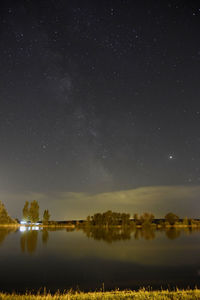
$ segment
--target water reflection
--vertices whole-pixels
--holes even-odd
[[[20,226],[19,230],[22,232],[33,230],[40,230],[40,227],[38,226],[28,226],[30,227],[26,226]]]
[[[44,229],[42,231],[42,240],[43,244],[47,244],[48,240],[49,240],[49,235],[48,230]]]
[[[49,232],[58,231],[64,231],[68,232],[79,231],[83,232],[88,238],[93,239],[99,241],[103,241],[109,244],[118,241],[123,241],[132,239],[139,240],[154,240],[159,233],[163,233],[169,240],[174,240],[178,238],[183,234],[191,234],[200,230],[199,228],[188,228],[190,227],[182,228],[177,228],[157,229],[153,227],[136,228],[132,228],[127,226],[121,227],[111,227],[87,226],[77,229],[71,228],[42,228],[37,226],[29,227],[21,226],[18,228],[8,228],[4,227],[0,228],[0,247],[8,234],[18,231],[20,231],[20,247],[22,252],[25,253],[26,252],[32,254],[37,250],[39,235],[43,245],[47,245],[49,241]]]
[[[177,228],[171,228],[167,230],[166,229],[165,235],[166,233],[167,238],[173,240],[178,238],[179,236],[180,238],[181,232],[182,231],[175,229]]]
[[[82,228],[83,232],[87,235],[88,238],[92,238],[95,240],[102,240],[108,243],[111,243],[116,241],[125,240],[130,240],[131,238],[132,237],[137,240],[141,238],[142,238],[146,240],[152,240],[154,239],[156,235],[156,231],[154,228],[150,227],[137,229],[138,228],[124,227],[107,227],[109,228],[90,226],[92,227],[88,227]]]
[[[7,235],[9,235],[9,234],[17,231],[17,228],[5,227],[1,227],[0,230],[0,246],[2,245]]]
[[[124,240],[130,240],[131,238],[131,229],[127,227],[125,228],[114,228],[110,227],[106,228],[102,227],[97,227],[93,226],[91,227],[87,227],[83,228],[83,232],[87,235],[88,238],[92,238],[96,240],[102,240],[108,243],[112,243],[113,241]]]
[[[21,235],[20,241],[21,251],[23,252],[27,252],[31,254],[35,252],[37,248],[38,236],[38,231],[36,230],[30,230],[28,231],[24,231]]]
[[[163,232],[166,236],[168,239],[173,240],[178,238],[184,233],[188,233],[188,234],[196,232],[200,230],[199,228],[173,228],[173,227],[165,229],[157,229],[153,227],[134,228],[128,227],[109,227],[107,228],[105,227],[88,226],[81,228],[88,238],[92,238],[95,240],[102,240],[108,243],[111,243],[116,241],[125,240],[131,240],[129,239],[133,238],[136,240],[142,239],[147,240],[154,240],[159,232]]]
[[[103,241],[107,243],[111,243],[116,241],[125,240],[130,240],[132,236],[132,233],[134,233],[133,237],[136,239],[143,238],[149,240],[155,238],[155,231],[150,228],[143,230],[139,229],[134,231],[129,227],[123,227],[118,228],[112,227],[107,228],[101,227],[97,227],[93,226],[91,227],[87,227],[80,229],[85,233],[87,237],[96,240]],[[45,228],[41,229],[33,227],[27,227],[21,226],[20,229],[21,235],[20,242],[21,250],[23,253],[27,252],[31,254],[35,252],[37,248],[38,238],[38,232],[40,231],[42,234],[42,242],[45,246],[48,242],[49,238],[49,232],[64,230],[61,228]],[[72,232],[75,230],[72,228],[65,228],[66,232]]]
[[[37,229],[34,225],[34,227],[27,227],[23,228],[21,225],[20,230],[21,231],[20,244],[22,253],[24,253],[26,252],[30,254],[34,253],[37,249],[38,239],[39,233],[39,229],[42,233],[42,242],[43,244],[47,244],[49,238],[49,234],[47,229],[42,229],[40,230],[38,226]]]
[[[156,230],[150,227],[148,228],[147,226],[146,228],[138,229],[137,228],[134,232],[134,238],[137,240],[141,238],[145,239],[146,240],[151,240],[155,239],[156,235]]]
[[[122,288],[138,288],[142,286],[151,286],[158,289],[162,286],[181,287],[194,286],[199,283],[200,257],[199,259],[200,245],[200,238],[199,229],[177,228],[156,229],[152,227],[141,228],[119,227],[102,228],[93,226],[82,228],[61,228],[45,227],[35,231],[33,227],[20,230],[18,227],[16,234],[12,234],[7,238],[8,234],[15,231],[15,229],[5,228],[0,229],[0,264],[1,268],[0,277],[1,287],[8,290],[12,289],[39,288],[45,286],[49,288],[61,289],[76,288],[77,284],[82,289],[96,289],[104,282],[107,288],[112,289],[117,287]]]

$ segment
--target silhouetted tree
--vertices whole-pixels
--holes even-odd
[[[5,224],[16,223],[8,214],[6,209],[3,203],[0,201],[0,224]]]
[[[174,225],[179,219],[179,217],[173,213],[169,212],[171,213],[169,213],[165,216],[165,220],[171,225]]]
[[[141,215],[140,220],[141,220],[141,224],[144,226],[151,225],[154,218],[154,215],[150,213],[143,213],[145,214]]]
[[[137,225],[141,225],[141,223],[139,217],[137,213],[136,212],[133,216],[135,224]]]
[[[26,201],[22,212],[23,214],[23,220],[27,222],[28,220],[29,222],[29,216],[30,218],[29,213],[29,203],[30,202]]]
[[[183,224],[187,226],[189,225],[188,218],[186,216],[183,221]]]
[[[49,211],[48,210],[44,210],[43,217],[43,224],[48,224],[50,217]]]
[[[37,201],[35,200],[30,203],[29,216],[31,222],[35,223],[39,221],[39,205]]]
[[[122,225],[125,226],[130,224],[130,214],[122,213],[121,215]]]
[[[109,226],[124,225],[122,226],[129,225],[130,223],[130,214],[113,212],[110,209],[109,211],[102,213],[97,213],[90,217],[91,216],[88,216],[86,221],[86,225],[104,226],[108,227]]]
[[[91,217],[89,216],[87,216],[87,220],[86,221],[88,226],[91,222]]]

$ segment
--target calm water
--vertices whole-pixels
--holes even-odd
[[[4,291],[17,291],[22,292],[27,289],[37,289],[45,286],[53,292],[58,289],[70,289],[93,290],[102,288],[103,282],[106,290],[117,288],[132,288],[136,289],[145,286],[151,286],[155,288],[200,286],[200,232],[180,231],[175,230],[163,231],[153,231],[149,230],[145,231],[137,230],[135,233],[128,230],[122,231],[112,231],[106,232],[101,230],[85,231],[77,230],[69,232],[65,229],[53,231],[51,230],[35,230],[23,231],[17,230],[18,231],[0,229],[0,289]]]

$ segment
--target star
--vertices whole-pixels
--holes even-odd
[[[176,159],[175,158],[173,154],[169,154],[168,157],[169,161],[170,160]]]

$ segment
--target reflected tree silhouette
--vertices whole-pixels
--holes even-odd
[[[96,240],[102,240],[108,243],[111,243],[115,241],[124,240],[130,240],[131,238],[131,228],[129,227],[123,227],[119,228],[115,227],[110,227],[92,226],[88,226],[90,227],[86,227],[82,228],[83,232],[87,235],[88,238],[92,238]]]
[[[146,240],[151,240],[155,239],[156,235],[156,230],[154,228],[150,227],[144,227],[146,228],[136,229],[134,234],[134,238],[137,240],[140,238],[144,238]]]
[[[0,246],[2,245],[7,235],[9,235],[9,234],[17,231],[17,229],[15,228],[9,228],[3,227],[1,228],[0,229]]]
[[[47,244],[47,243],[49,239],[49,234],[47,230],[45,229],[43,229],[42,232],[42,240],[43,244]]]
[[[26,251],[31,254],[35,252],[37,247],[38,235],[38,231],[34,230],[29,230],[31,231],[26,231],[22,233],[20,240],[21,251],[23,252],[27,252]]]
[[[24,253],[26,249],[26,233],[25,232],[21,235],[20,240],[21,251]]]
[[[130,226],[124,227],[115,227],[87,226],[82,228],[81,228],[88,238],[92,238],[96,240],[102,240],[108,243],[110,243],[121,240],[130,240],[131,236],[136,240],[143,239],[147,240],[151,240],[155,239],[157,233],[161,231],[152,227],[134,228],[128,227]],[[162,231],[165,233],[167,238],[173,240],[179,237],[185,230],[180,231],[182,230],[175,228],[170,228]]]
[[[73,228],[68,227],[70,228],[66,228],[66,229],[67,232],[71,232],[75,231],[75,228],[71,227]]]
[[[181,235],[181,230],[179,230],[175,228],[170,228],[165,231],[167,238],[173,240],[177,238]]]

